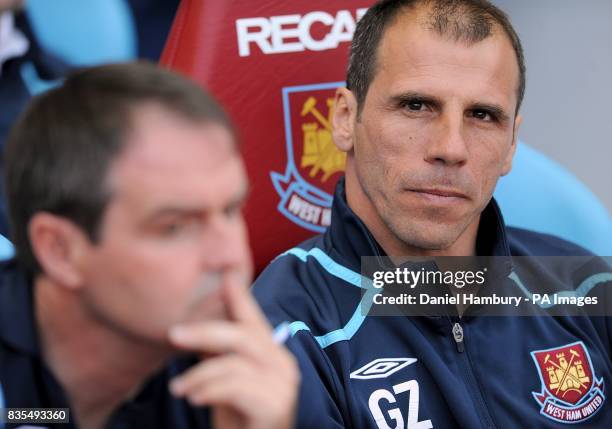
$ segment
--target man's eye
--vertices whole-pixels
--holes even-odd
[[[233,205],[231,206],[226,208],[224,212],[225,212],[225,214],[228,218],[235,219],[239,217],[242,213],[242,205]]]
[[[179,223],[167,223],[169,224],[162,225],[159,229],[160,234],[164,236],[171,236],[175,235],[179,233],[184,229],[184,225],[183,225]]]
[[[183,220],[168,222],[162,224],[157,227],[157,231],[160,236],[169,238],[182,236],[190,234],[195,233],[200,226],[200,222],[195,219],[191,219],[187,220]]]
[[[406,101],[403,105],[404,108],[411,111],[420,111],[424,109],[425,103],[424,103],[420,101]]]
[[[484,121],[491,121],[494,119],[492,115],[488,112],[484,110],[475,110],[471,112],[471,116],[475,118],[476,119]]]

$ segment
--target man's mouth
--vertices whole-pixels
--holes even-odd
[[[442,204],[457,203],[468,199],[467,195],[458,190],[446,188],[416,188],[407,190],[419,197],[423,198],[432,203]]]
[[[456,190],[440,188],[423,188],[419,189],[409,189],[413,192],[428,194],[436,196],[445,197],[463,198],[467,198],[467,196],[461,192]]]

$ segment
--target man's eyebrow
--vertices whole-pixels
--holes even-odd
[[[161,208],[151,213],[145,218],[145,222],[150,222],[160,218],[173,216],[186,217],[195,217],[200,216],[205,212],[209,211],[210,207],[206,205],[196,206],[175,204],[177,205],[170,205]],[[250,193],[250,186],[248,185],[242,188],[225,204],[224,209],[238,207],[245,203]]]
[[[143,221],[144,224],[155,222],[161,219],[170,218],[188,218],[200,216],[206,208],[197,208],[189,206],[172,205],[168,205],[168,206],[155,210],[146,216]]]
[[[440,106],[443,104],[442,100],[436,97],[427,94],[414,91],[407,91],[391,96],[391,101],[393,105],[398,105],[409,102],[420,102],[428,104],[435,106]]]

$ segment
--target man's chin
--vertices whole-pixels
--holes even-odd
[[[415,227],[411,231],[407,231],[400,235],[399,237],[405,245],[406,249],[414,249],[414,251],[419,253],[426,252],[442,252],[452,247],[457,241],[461,234],[455,231],[445,231],[441,233],[439,225],[435,226],[429,225],[420,225]],[[412,256],[410,255],[396,255],[399,256]]]

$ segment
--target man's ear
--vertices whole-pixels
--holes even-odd
[[[80,228],[65,218],[46,212],[39,212],[34,215],[30,221],[28,229],[32,250],[45,275],[58,284],[73,289],[77,289],[82,285],[83,280],[80,268],[82,259],[89,244],[89,240]]]
[[[515,119],[512,141],[511,146],[505,158],[501,176],[505,176],[511,171],[513,159],[516,152],[518,139],[518,134],[519,128],[522,122],[522,116],[517,115]]]
[[[332,121],[332,129],[334,142],[340,151],[347,152],[351,151],[353,147],[354,135],[357,116],[357,100],[351,91],[346,88],[342,87],[336,90],[334,109]]]

